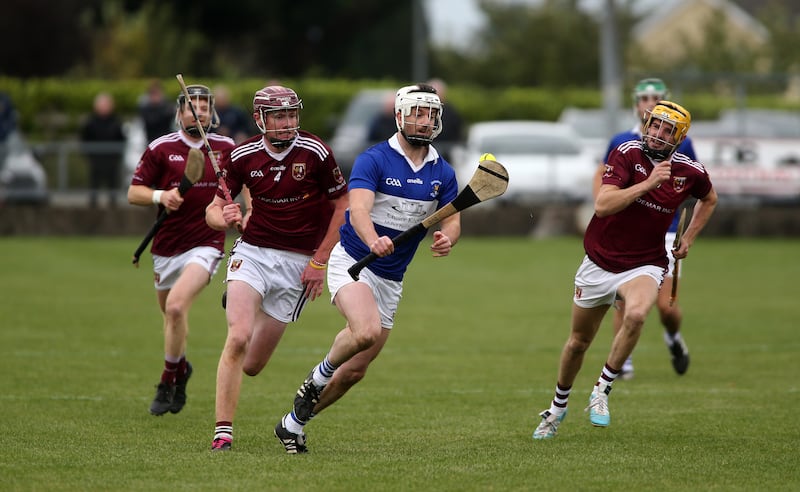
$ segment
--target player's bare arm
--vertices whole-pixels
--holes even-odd
[[[459,239],[461,230],[460,213],[457,213],[449,217],[443,219],[440,230],[433,232],[433,242],[431,246],[433,256],[438,257],[447,256]]]
[[[391,254],[394,250],[394,245],[391,239],[387,236],[379,237],[375,229],[370,214],[374,203],[375,193],[366,189],[357,188],[349,190],[349,198],[350,218],[351,224],[360,238],[370,249],[370,251],[381,257]]]
[[[128,190],[128,200],[131,204],[144,206],[152,204],[159,204],[163,205],[170,211],[174,211],[178,209],[183,202],[183,198],[180,195],[177,188],[173,188],[169,190],[156,190],[144,185],[131,185]]]
[[[242,215],[240,206],[236,203],[227,203],[226,199],[215,196],[213,201],[206,207],[206,222],[212,229],[219,230],[224,230],[242,222]]]
[[[612,215],[624,209],[632,203],[638,198],[650,191],[658,187],[665,181],[669,179],[671,172],[671,164],[668,162],[662,162],[655,165],[653,170],[646,180],[629,187],[621,189],[614,185],[604,184],[599,189],[595,203],[595,213],[600,217]]]

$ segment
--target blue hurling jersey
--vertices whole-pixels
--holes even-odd
[[[378,235],[393,237],[421,222],[441,207],[451,202],[459,192],[454,169],[431,146],[422,168],[415,171],[400,149],[397,137],[393,137],[388,140],[372,146],[356,158],[348,184],[350,190],[359,188],[372,190],[375,194],[371,217]],[[375,260],[367,268],[379,276],[390,280],[401,281],[407,268],[426,233],[422,233],[397,247],[393,254]],[[341,243],[348,254],[357,260],[371,253],[369,247],[362,242],[350,223],[350,209],[345,213],[346,223],[340,228]]]
[[[629,131],[619,133],[613,136],[607,149],[604,161],[606,163],[612,150],[616,149],[620,144],[630,141],[637,141],[642,139],[642,133],[637,127]],[[675,151],[685,154],[693,161],[698,161],[690,138],[688,135]],[[680,215],[676,213],[667,233],[676,233]]]

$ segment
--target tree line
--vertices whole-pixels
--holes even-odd
[[[208,0],[58,0],[8,0],[0,24],[8,48],[0,52],[0,63],[6,76],[27,78],[48,77],[111,79],[168,77],[182,71],[199,76],[226,79],[251,76],[265,79],[332,78],[409,80],[414,38],[411,2],[386,2],[378,0],[309,0],[277,3],[254,0],[223,2]],[[556,87],[598,87],[600,20],[577,7],[577,0],[543,0],[536,8],[515,3],[481,0],[480,5],[488,20],[487,28],[476,34],[475,49],[467,53],[448,47],[425,46],[430,73],[457,84],[474,84],[486,87],[531,86]],[[771,0],[761,5],[758,16],[770,32],[770,43],[756,54],[734,44],[712,19],[707,29],[714,42],[702,50],[692,49],[672,67],[659,66],[658,60],[640,59],[635,52],[622,51],[626,68],[642,72],[681,70],[696,73],[789,73],[798,68],[800,33],[785,1]],[[642,18],[633,12],[633,0],[618,0],[616,12],[620,46],[627,46],[632,28]]]

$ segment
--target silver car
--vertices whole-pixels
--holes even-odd
[[[582,202],[591,197],[592,181],[597,165],[592,151],[582,146],[580,139],[573,128],[566,124],[544,121],[527,121],[491,121],[476,123],[470,126],[465,146],[456,147],[453,151],[453,163],[461,188],[467,183],[477,167],[480,156],[484,153],[492,153],[498,162],[505,166],[509,174],[509,186],[501,201],[521,203]]]

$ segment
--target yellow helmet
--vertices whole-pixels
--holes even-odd
[[[643,127],[642,143],[645,154],[657,161],[663,161],[669,158],[685,139],[691,124],[691,115],[685,108],[671,101],[661,100],[649,113],[648,117]],[[647,134],[652,125],[662,126],[665,122],[671,126],[668,136],[673,137],[671,142],[657,136]],[[651,143],[657,143],[658,148],[651,147]]]

